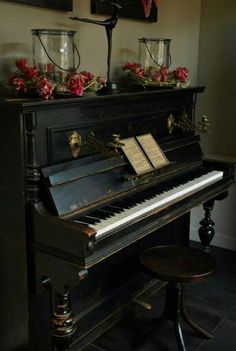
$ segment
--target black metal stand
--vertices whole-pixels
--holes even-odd
[[[115,27],[117,23],[119,16],[119,11],[122,7],[117,3],[111,2],[111,4],[110,4],[113,8],[113,13],[111,17],[103,21],[94,20],[85,18],[74,17],[70,17],[70,19],[76,20],[88,23],[91,23],[103,26],[105,27],[107,39],[108,48],[107,59],[107,79],[106,83],[97,93],[100,95],[110,94],[114,92],[117,92],[117,84],[111,82],[111,63],[112,41],[112,36],[113,30]]]

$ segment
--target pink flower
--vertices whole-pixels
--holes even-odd
[[[143,68],[139,67],[135,69],[134,72],[137,78],[141,78],[145,76],[144,75],[145,73]]]
[[[37,85],[36,85],[38,93],[40,96],[47,100],[52,97],[53,93],[53,86],[48,80],[46,77],[40,77],[37,82]]]
[[[27,65],[27,59],[23,58],[21,59],[16,60],[15,65],[16,63],[16,67],[21,71],[24,71]]]
[[[20,91],[25,91],[26,89],[26,85],[24,79],[20,78],[13,78],[11,82],[10,83],[15,89],[15,90],[19,92]]]
[[[92,73],[85,71],[81,71],[80,74],[81,74],[85,84],[86,83],[87,83],[91,81],[94,77]]]
[[[185,82],[187,81],[189,76],[190,70],[185,67],[179,67],[175,69],[174,68],[173,74],[174,72],[174,78],[180,81],[181,82]]]
[[[164,67],[161,67],[159,71],[161,76],[161,81],[163,82],[167,82],[168,78],[169,70],[168,68],[163,66]]]
[[[141,67],[142,69],[141,64],[133,62],[134,63],[130,62],[128,62],[123,66],[122,70],[129,70],[134,71],[138,69],[141,69]]]
[[[160,82],[162,77],[160,71],[155,71],[151,73],[152,80]]]
[[[141,64],[134,62],[127,62],[122,68],[123,71],[128,70],[134,73],[136,77],[136,78],[140,78],[144,77],[145,73],[143,68],[142,68]]]
[[[71,76],[67,83],[68,90],[73,94],[80,96],[84,95],[83,94],[84,84],[84,78],[82,74],[73,74],[75,75]]]

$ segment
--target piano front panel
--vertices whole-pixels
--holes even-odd
[[[178,135],[184,137],[187,133],[183,133],[180,129],[176,128],[170,137],[167,125],[167,119],[171,112],[177,120],[185,110],[191,120],[192,119],[196,93],[203,90],[203,88],[187,88],[184,92],[181,90],[175,91],[170,89],[169,93],[160,91],[132,94],[124,94],[111,96],[58,100],[39,103],[36,105],[30,104],[25,106],[25,126],[27,131],[35,133],[35,141],[37,146],[36,153],[37,164],[43,167],[73,159],[68,143],[68,138],[74,130],[78,130],[84,140],[91,129],[99,139],[103,141],[110,141],[112,134],[120,134],[122,138],[151,132],[160,144],[163,139],[168,140],[172,140]],[[81,150],[81,157],[87,153],[83,150]],[[28,137],[26,134],[26,144]]]

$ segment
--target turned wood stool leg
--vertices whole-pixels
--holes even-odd
[[[182,351],[186,351],[185,345],[183,337],[182,330],[180,322],[181,310],[182,292],[182,288],[181,284],[177,283],[169,283],[167,284],[166,293],[166,304],[164,314],[166,314],[166,319],[171,320],[174,324],[174,328],[178,345],[179,350]]]
[[[183,318],[186,323],[187,324],[200,334],[200,335],[209,339],[213,338],[213,335],[201,327],[194,321],[190,318],[186,310],[184,302],[185,298],[184,299],[185,295],[184,287],[182,284],[181,303],[181,314]]]

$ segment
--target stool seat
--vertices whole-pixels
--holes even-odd
[[[168,320],[173,321],[179,351],[186,351],[186,348],[183,337],[180,319],[183,318],[185,322],[202,336],[208,338],[212,338],[212,334],[211,334],[200,326],[190,318],[185,308],[184,299],[184,283],[194,283],[201,282],[207,279],[209,275],[215,272],[216,266],[214,259],[208,254],[198,249],[188,247],[171,245],[166,245],[164,246],[157,246],[144,251],[141,257],[141,263],[146,271],[147,272],[154,277],[167,282],[166,288],[165,307],[161,316],[155,320],[155,330],[164,322]]]
[[[198,249],[181,246],[168,245],[164,246],[156,246],[145,251],[141,256],[141,264],[153,275],[159,279],[170,282],[188,283],[201,282],[205,280],[210,275],[215,272],[216,268],[215,260],[208,254]]]

